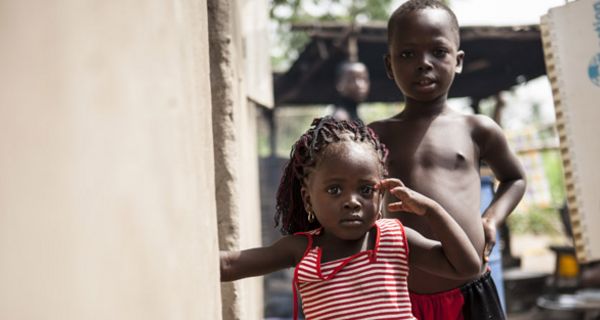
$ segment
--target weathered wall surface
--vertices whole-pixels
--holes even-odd
[[[218,275],[218,251],[214,174],[206,1],[189,0],[161,1],[68,0],[58,2],[0,0],[0,163],[0,319],[221,319],[221,302]]]
[[[248,65],[253,63],[249,58],[244,35],[244,21],[255,21],[249,13],[248,4],[242,0],[208,0],[212,97],[213,109],[216,188],[219,229],[219,245],[222,250],[244,249],[261,245],[260,230],[260,203],[258,181],[258,163],[256,143],[256,113],[257,105],[249,99],[249,95],[246,70]],[[263,319],[262,278],[250,278],[222,285],[223,303],[223,318],[228,320],[239,319]],[[262,69],[262,74],[254,75],[253,79],[267,79],[270,85],[270,70]],[[269,102],[270,90],[267,94],[256,94],[255,97],[267,97],[261,100]],[[267,51],[263,48],[261,57],[268,58]],[[267,19],[265,10],[263,22]],[[265,3],[264,2],[260,8],[266,8]]]

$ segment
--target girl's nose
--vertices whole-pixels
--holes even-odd
[[[352,210],[355,210],[361,207],[361,203],[358,200],[356,195],[351,195],[344,204],[344,208]]]

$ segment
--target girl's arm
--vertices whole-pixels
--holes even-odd
[[[307,241],[305,237],[299,236],[287,236],[282,238],[270,246],[238,251],[220,251],[220,278],[222,282],[227,281],[232,281],[248,277],[258,276],[273,272],[282,269],[294,266],[303,253],[307,245]]]
[[[410,212],[424,217],[433,233],[439,241],[428,239],[413,229],[405,228],[410,257],[409,264],[433,274],[448,278],[461,279],[473,278],[481,272],[482,262],[476,250],[465,232],[443,207],[433,200],[419,193],[404,186],[399,179],[385,179],[380,184],[380,188],[388,189],[392,195],[396,196],[400,201],[388,204],[388,210],[392,212],[397,211]]]

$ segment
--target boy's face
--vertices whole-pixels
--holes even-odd
[[[336,89],[341,96],[348,98],[357,103],[364,101],[367,97],[369,92],[370,86],[369,74],[365,65],[360,63],[353,63],[345,67],[336,84]]]
[[[425,102],[435,100],[446,95],[456,73],[461,72],[464,52],[458,50],[458,31],[454,27],[450,16],[445,10],[437,8],[428,8],[411,12],[399,17],[392,30],[387,31],[392,33],[389,45],[389,51],[385,58],[386,69],[389,77],[394,80],[407,99]]]

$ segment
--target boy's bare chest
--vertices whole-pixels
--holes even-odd
[[[478,149],[474,143],[469,132],[464,129],[445,126],[431,126],[431,127],[418,130],[409,127],[404,130],[398,130],[393,137],[388,137],[384,143],[389,146],[390,152],[388,156],[388,165],[393,172],[397,169],[415,170],[420,168],[426,169],[468,170],[478,166]]]

